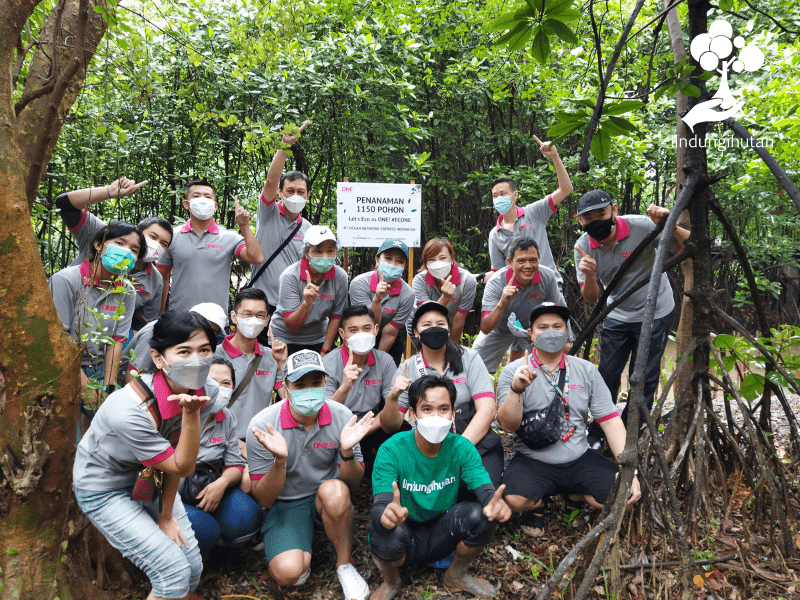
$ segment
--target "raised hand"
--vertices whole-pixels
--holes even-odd
[[[407,519],[409,513],[408,509],[402,506],[400,502],[400,493],[397,481],[392,481],[393,499],[385,508],[381,518],[381,523],[383,527],[390,530],[402,523]]]
[[[519,290],[518,286],[510,285],[506,285],[503,289],[500,301],[499,300],[498,305],[505,306],[518,294]]]
[[[502,498],[502,494],[506,486],[503,483],[495,492],[489,503],[483,508],[483,512],[489,521],[505,522],[511,517],[512,511]]]
[[[522,389],[526,389],[535,380],[538,375],[537,371],[534,371],[531,365],[528,351],[526,350],[525,352],[523,365],[519,366],[515,372],[511,387],[517,390]]]
[[[239,205],[238,195],[234,195],[235,207],[235,223],[239,226],[240,230],[250,225],[250,213]]]
[[[398,395],[408,390],[412,382],[412,380],[406,376],[408,366],[408,362],[405,362],[402,369],[400,374],[393,383],[392,391]]]
[[[648,215],[655,224],[658,224],[662,219],[666,217],[670,214],[670,210],[663,207],[660,207],[654,204],[650,204],[648,207],[647,212]]]
[[[342,385],[345,389],[350,390],[356,382],[362,371],[354,362],[354,355],[352,349],[349,349],[349,357],[343,371],[343,378]]]
[[[111,183],[107,188],[109,198],[121,198],[132,194],[149,182],[146,180],[138,183],[123,176]]]
[[[319,295],[319,287],[314,284],[312,279],[308,270],[306,270],[307,283],[303,291],[304,303],[310,305],[316,300]]]
[[[288,347],[284,342],[274,339],[271,327],[269,327],[268,332],[271,348],[271,354],[274,360],[281,366],[285,364],[288,358]]]
[[[298,137],[290,133],[283,133],[282,138],[282,143],[285,145],[292,146],[299,141]],[[311,123],[307,119],[298,129],[298,133],[302,133],[305,128]]]
[[[288,458],[288,451],[286,442],[282,435],[276,431],[272,425],[268,423],[266,432],[254,427],[252,431],[259,443],[267,450],[273,454],[275,460]]]
[[[545,156],[546,156],[552,160],[558,157],[557,151],[554,145],[550,142],[542,142],[538,137],[534,135],[534,139],[540,146],[539,151]]]
[[[375,297],[378,301],[382,301],[385,296],[390,290],[391,284],[385,281],[384,278],[383,272],[379,272],[380,279],[378,284],[376,288]]]
[[[441,294],[451,299],[454,295],[456,290],[456,286],[451,282],[452,274],[448,274],[446,278],[444,279],[441,288]]]
[[[351,419],[343,429],[340,435],[340,450],[343,452],[348,452],[353,449],[356,444],[369,432],[375,418],[373,412],[370,411],[364,415],[360,421],[356,422],[357,416],[353,415]]]
[[[578,268],[585,276],[594,278],[595,276],[597,264],[595,259],[591,258],[582,248],[575,246],[574,248],[582,257],[578,266]]]
[[[206,396],[199,396],[188,394],[175,394],[168,396],[167,401],[178,402],[184,412],[191,413],[198,411],[206,402],[210,402],[210,397]]]

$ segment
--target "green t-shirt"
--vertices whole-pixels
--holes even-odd
[[[426,522],[443,514],[455,504],[460,480],[464,481],[467,487],[472,490],[484,485],[492,485],[489,476],[482,464],[481,457],[471,442],[462,436],[450,433],[444,439],[436,457],[427,457],[420,452],[416,444],[414,430],[395,434],[380,447],[375,460],[373,472],[373,495],[384,493],[392,494],[392,482],[396,481],[400,490],[400,499],[402,506],[408,509],[410,519],[417,522]]]

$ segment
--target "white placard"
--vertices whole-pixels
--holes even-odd
[[[400,239],[410,247],[419,247],[421,235],[421,184],[395,184],[340,182],[337,185],[337,230],[339,247],[379,247],[386,238]]]

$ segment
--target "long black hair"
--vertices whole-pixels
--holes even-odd
[[[197,313],[182,311],[166,311],[154,325],[152,338],[149,346],[162,354],[167,349],[187,341],[196,330],[205,332],[213,352],[216,348],[216,334],[206,318]]]
[[[109,240],[120,238],[132,233],[138,234],[140,245],[137,260],[142,258],[146,254],[147,247],[144,236],[141,231],[129,223],[122,221],[115,221],[108,224],[97,232],[89,246],[88,257],[90,261],[94,261],[98,255],[98,251],[95,245],[96,241],[100,243],[101,247]]]

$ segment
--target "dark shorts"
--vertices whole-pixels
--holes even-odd
[[[617,464],[611,461],[592,449],[588,449],[581,457],[571,462],[560,464],[549,464],[528,457],[518,452],[513,457],[506,468],[503,479],[506,486],[505,495],[517,495],[537,502],[544,497],[559,493],[591,495],[599,503],[604,504],[610,492],[619,469]]]

